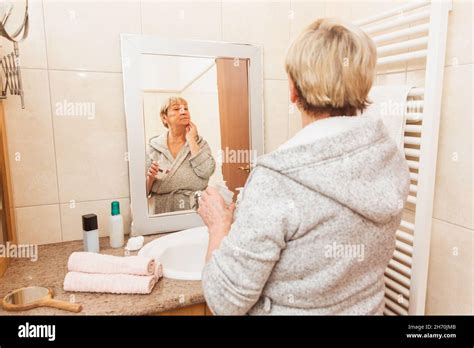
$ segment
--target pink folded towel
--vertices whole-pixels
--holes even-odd
[[[128,256],[124,257],[88,252],[75,252],[70,255],[68,262],[68,272],[65,277],[63,286],[65,291],[90,292],[126,294],[149,294],[158,280],[162,277],[163,273],[162,265],[151,258],[140,256]]]
[[[156,274],[158,267],[155,262],[154,259],[141,256],[128,256],[124,257],[101,254],[90,252],[73,252],[70,256],[68,262],[68,271],[91,273],[110,274],[119,274],[142,275],[146,276]]]
[[[64,291],[91,292],[107,293],[122,294],[149,294],[152,290],[158,279],[155,275],[145,276],[125,274],[101,274],[74,272],[68,272],[64,280]]]

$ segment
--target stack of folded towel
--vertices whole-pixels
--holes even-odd
[[[158,280],[162,275],[162,265],[153,259],[141,256],[131,256],[123,257],[101,254],[90,252],[75,252],[70,255],[68,262],[68,272],[64,280],[64,291],[92,292],[126,294],[149,294]]]

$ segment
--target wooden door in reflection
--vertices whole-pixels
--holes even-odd
[[[248,69],[249,59],[227,58],[218,58],[216,61],[219,103],[222,159],[222,169],[223,177],[229,189],[236,193],[236,188],[244,186],[249,174],[246,168],[250,168],[251,153],[250,149],[249,110]]]

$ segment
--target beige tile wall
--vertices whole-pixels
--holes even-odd
[[[81,238],[80,215],[95,211],[100,217],[101,234],[105,234],[110,200],[119,199],[126,221],[130,222],[125,120],[123,102],[119,34],[124,32],[185,38],[254,43],[264,46],[265,149],[270,152],[300,129],[299,112],[289,105],[287,83],[283,66],[283,60],[288,43],[306,25],[317,17],[332,16],[355,20],[401,4],[407,1],[283,1],[275,2],[211,1],[207,2],[115,1],[78,1],[30,0],[31,35],[26,42],[20,44],[27,109],[21,111],[17,98],[9,97],[6,103],[8,137],[19,241],[35,243],[50,243]],[[472,45],[472,2],[455,0],[450,19],[440,135],[427,306],[427,313],[472,313],[472,273],[473,219],[472,208],[473,172],[472,136],[473,132],[472,87],[473,62]],[[423,77],[416,63],[377,77],[379,83],[394,81],[422,83]],[[57,109],[65,103],[93,107],[94,117],[83,114],[63,115]]]

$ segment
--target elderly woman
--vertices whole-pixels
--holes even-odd
[[[208,227],[210,240],[202,277],[202,284],[207,304],[215,314],[381,314],[384,306],[384,271],[394,251],[396,230],[399,225],[409,186],[408,168],[405,160],[380,119],[359,116],[368,104],[367,97],[374,78],[376,51],[374,44],[364,32],[355,26],[332,19],[319,19],[302,32],[289,49],[285,63],[288,76],[291,102],[296,104],[301,114],[303,129],[275,151],[260,157],[246,184],[237,207],[227,206],[215,190],[207,189],[201,198],[198,211]]]
[[[185,99],[177,97],[170,97],[162,106],[160,112],[161,120],[168,131],[161,135],[150,139],[149,144],[149,157],[147,165],[148,170],[146,182],[149,198],[154,200],[154,213],[156,214],[173,211],[190,209],[194,207],[194,192],[203,190],[207,187],[209,180],[215,169],[215,162],[212,156],[210,148],[206,141],[198,134],[196,125],[191,120],[188,105]]]

